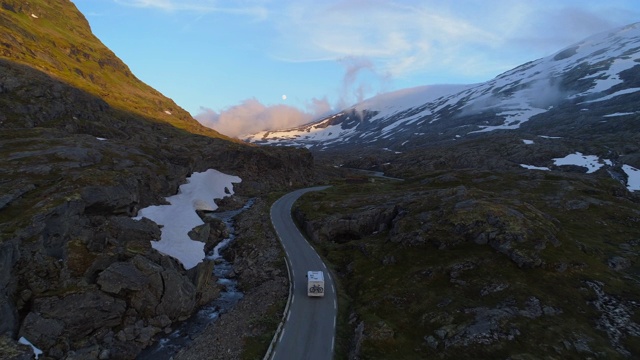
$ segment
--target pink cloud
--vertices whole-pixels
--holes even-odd
[[[208,108],[201,108],[202,112],[194,117],[205,126],[212,128],[228,136],[235,137],[240,137],[266,130],[274,130],[291,128],[308,123],[330,112],[331,108],[326,99],[313,99],[307,106],[307,112],[292,106],[280,104],[276,105],[266,106],[256,99],[252,98],[243,101],[242,103],[225,109],[219,112]]]

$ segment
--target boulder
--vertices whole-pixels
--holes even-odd
[[[136,256],[131,261],[140,272],[146,277],[148,281],[147,285],[140,290],[132,293],[129,302],[131,307],[137,310],[140,315],[147,318],[161,315],[165,315],[171,319],[173,318],[160,312],[157,307],[163,295],[164,289],[163,278],[161,274],[163,270],[160,265],[143,256]]]
[[[205,243],[209,237],[211,229],[210,225],[207,223],[197,226],[188,232],[188,235],[191,240],[197,241]]]
[[[192,282],[195,286],[196,290],[196,294],[197,306],[201,306],[209,303],[219,296],[220,292],[220,288],[217,283],[217,277],[213,274],[215,265],[214,261],[206,260],[201,262],[195,267],[189,270],[187,273]]]
[[[97,282],[101,290],[113,294],[119,294],[122,290],[139,291],[149,283],[149,279],[131,263],[127,262],[118,262],[112,264],[106,269],[99,274]]]
[[[391,228],[393,220],[398,214],[398,208],[394,205],[384,205],[378,207],[374,206],[346,215],[335,215],[326,217],[321,220],[307,221],[299,209],[294,209],[294,215],[299,222],[303,224],[304,231],[308,234],[312,241],[319,242],[325,241],[342,242],[346,242],[364,237],[379,231],[383,231]]]
[[[615,256],[608,259],[608,264],[611,269],[618,271],[624,270],[628,268],[632,265],[632,262],[627,258],[619,256]]]
[[[142,317],[149,318],[164,315],[173,321],[186,319],[191,315],[195,308],[197,301],[197,296],[198,291],[196,286],[177,264],[171,265],[172,260],[165,257],[163,264],[158,264],[143,256],[136,256],[131,261],[132,268],[128,265],[121,265],[122,269],[137,275],[140,279],[129,285],[139,287],[139,289],[132,292],[130,299],[130,306],[135,309]],[[103,278],[110,288],[115,288],[114,284],[106,282],[111,276],[107,275]],[[114,273],[114,277],[121,276]]]
[[[20,331],[20,336],[24,337],[42,349],[47,349],[56,345],[59,338],[63,333],[64,329],[64,322],[60,319],[47,319],[40,314],[35,312],[30,312],[26,317],[22,324]]]
[[[169,269],[166,269],[161,272],[162,280],[164,284],[163,292],[157,310],[159,314],[165,314],[172,319],[179,320],[185,320],[191,315],[196,305],[196,286],[185,276]]]
[[[88,224],[86,219],[80,217],[84,210],[84,204],[82,201],[74,200],[63,203],[63,204],[56,207],[50,212],[42,217],[42,222],[43,230],[40,235],[40,241],[46,255],[59,259],[64,258],[64,250],[68,239],[80,229],[86,228]]]
[[[20,333],[28,339],[40,339],[53,336],[57,329],[66,334],[73,340],[79,340],[88,336],[98,329],[106,327],[113,327],[121,324],[126,308],[126,302],[108,295],[101,291],[93,289],[60,297],[56,296],[35,299],[32,310],[23,323]]]
[[[136,195],[134,184],[119,184],[114,186],[93,186],[85,187],[82,191],[81,196],[85,203],[85,213],[91,215],[122,215],[131,216],[135,215],[136,207],[138,203],[138,199]],[[132,182],[130,181],[122,181],[125,182]]]
[[[135,220],[127,216],[110,217],[106,224],[107,230],[111,240],[121,246],[127,256],[133,257],[139,255],[148,255],[148,252],[151,251],[151,242],[161,238],[161,230],[156,223],[146,218],[139,220]]]

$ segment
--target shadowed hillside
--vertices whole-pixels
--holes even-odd
[[[171,100],[137,79],[127,67],[91,33],[88,23],[71,2],[66,0],[36,1],[0,1],[0,359],[32,359],[31,349],[16,342],[21,337],[25,337],[52,359],[81,358],[131,359],[154,341],[154,335],[169,332],[176,322],[186,319],[196,310],[218,296],[221,289],[212,273],[213,261],[205,261],[187,272],[177,260],[157,253],[150,244],[160,236],[160,226],[148,220],[132,221],[140,208],[165,203],[165,197],[175,194],[188,175],[212,168],[243,179],[233,190],[240,196],[261,196],[268,192],[309,184],[313,176],[313,160],[309,151],[296,149],[265,149],[234,141],[202,126]],[[224,238],[219,224],[209,221],[190,236],[211,248]]]

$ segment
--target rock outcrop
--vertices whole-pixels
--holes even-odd
[[[293,215],[298,223],[303,224],[303,228],[305,232],[315,242],[330,241],[340,243],[346,242],[350,240],[359,239],[372,234],[390,229],[393,225],[393,221],[398,215],[398,207],[394,205],[384,205],[380,207],[371,206],[355,213],[333,215],[326,217],[319,221],[312,221],[306,220],[304,215],[299,209],[295,209]]]
[[[310,220],[299,207],[294,209],[294,217],[311,240],[318,242],[344,243],[381,233],[386,233],[389,241],[409,247],[413,247],[431,244],[440,250],[452,248],[464,242],[486,245],[505,255],[512,261],[522,268],[540,267],[544,264],[538,253],[549,246],[559,247],[560,242],[556,237],[558,221],[528,204],[507,199],[478,200],[474,198],[464,186],[445,190],[438,190],[416,194],[405,194],[395,201],[361,207],[348,212],[334,213],[318,219]],[[417,214],[407,215],[420,201],[439,203],[436,209]],[[380,259],[383,264],[395,263],[395,259],[390,256]]]
[[[596,175],[562,171],[538,172],[485,169],[479,163],[478,168],[429,171],[401,182],[393,180],[337,185],[322,194],[308,194],[296,203],[296,218],[321,255],[329,262],[349,302],[349,315],[340,319],[350,339],[343,339],[344,356],[350,358],[424,358],[458,359],[463,358],[597,358],[636,359],[640,353],[636,344],[639,336],[637,260],[640,254],[638,223],[638,195],[625,190],[624,185],[613,181],[603,172]],[[393,216],[379,217],[372,214],[389,214]]]

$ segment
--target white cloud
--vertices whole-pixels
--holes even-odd
[[[296,61],[338,60],[347,57],[369,58],[378,72],[395,77],[411,76],[417,73],[440,72],[463,74],[496,74],[533,59],[550,54],[589,35],[621,24],[620,10],[616,6],[625,6],[625,1],[613,0],[605,4],[597,1],[575,1],[533,2],[498,0],[437,1],[433,0],[410,1],[376,0],[359,0],[323,1],[299,0],[286,7],[281,16],[273,19],[281,34],[273,54],[278,58]],[[633,23],[633,13],[626,16]]]
[[[452,55],[459,52],[461,48],[469,46],[490,48],[501,42],[501,37],[498,31],[484,29],[473,22],[474,18],[468,19],[428,3],[417,3],[409,6],[405,2],[383,1],[343,1],[319,3],[299,2],[290,6],[284,16],[280,18],[278,25],[282,37],[280,46],[277,51],[278,57],[296,61],[324,59],[341,59],[345,57],[365,57],[371,59],[376,65],[377,71],[399,77],[423,69],[431,65],[451,64]]]

